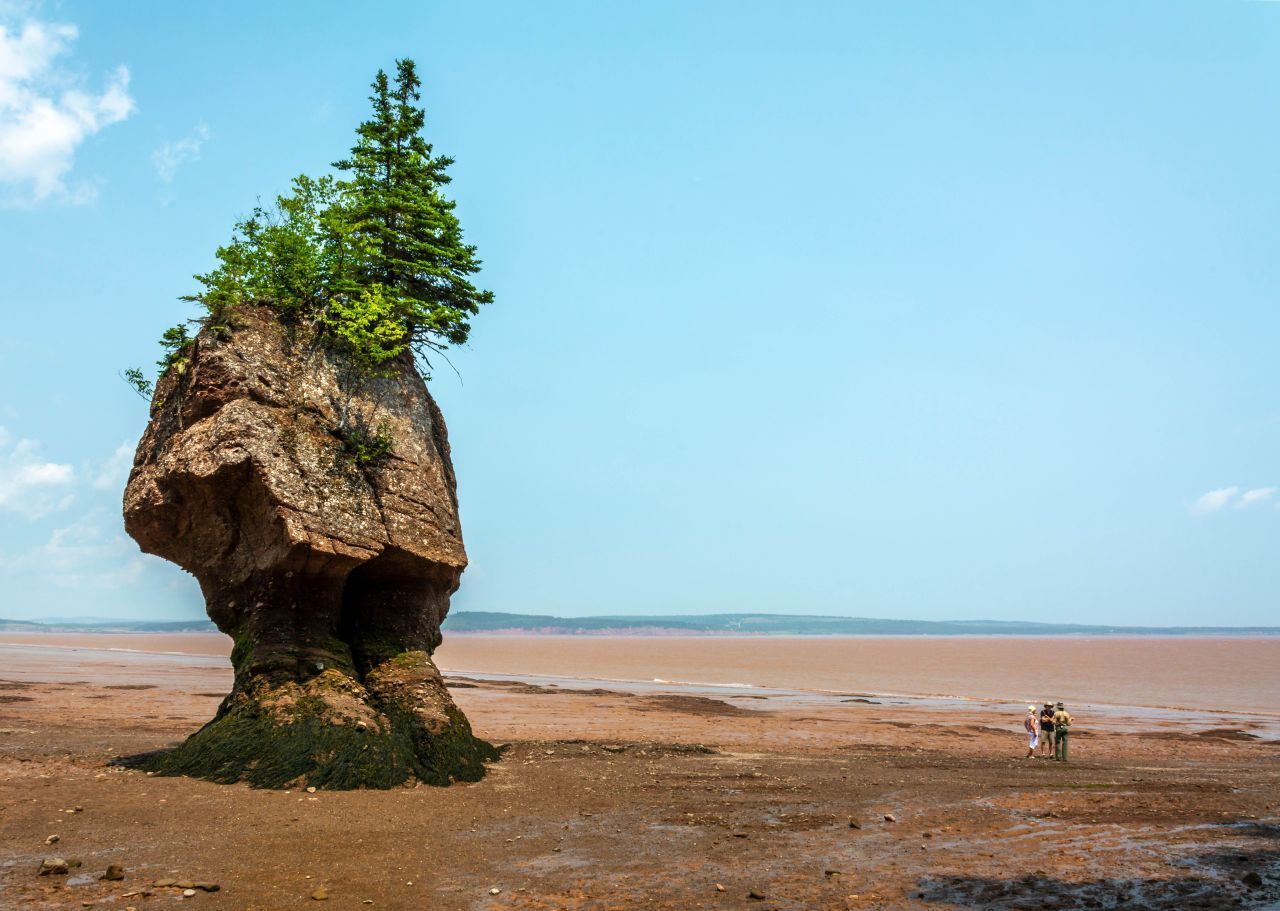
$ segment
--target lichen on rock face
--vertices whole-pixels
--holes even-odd
[[[241,306],[231,332],[204,330],[189,346],[184,370],[168,372],[156,388],[156,407],[138,448],[124,499],[125,528],[144,550],[173,561],[198,578],[211,619],[234,640],[235,686],[212,721],[175,750],[150,761],[155,771],[277,787],[301,781],[320,788],[390,787],[414,778],[434,784],[478,779],[495,751],[473,735],[430,659],[466,560],[457,513],[456,486],[443,418],[408,355],[383,376],[360,375],[311,332],[283,323],[269,307]],[[345,438],[353,428],[384,427],[391,449],[374,463],[354,459]]]

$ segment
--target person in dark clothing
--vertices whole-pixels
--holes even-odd
[[[1053,757],[1055,748],[1054,741],[1054,726],[1053,717],[1054,711],[1052,703],[1045,702],[1039,716],[1040,736],[1041,755]]]

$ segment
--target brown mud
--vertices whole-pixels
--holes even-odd
[[[1078,716],[1070,763],[1026,759],[1018,720],[975,706],[841,701],[850,694],[800,704],[784,698],[566,687],[469,677],[447,681],[480,736],[502,745],[502,757],[481,782],[383,791],[274,791],[146,774],[112,765],[118,757],[175,745],[211,716],[231,681],[229,667],[189,657],[158,664],[139,654],[0,648],[0,691],[19,700],[0,703],[0,909],[167,908],[248,911],[300,908],[550,911],[554,909],[1203,909],[1264,908],[1280,903],[1280,748],[1267,726],[1163,719],[1153,726],[1135,718]],[[83,862],[65,875],[37,876],[41,859],[51,855]],[[216,883],[220,889],[187,897],[165,881]],[[109,863],[124,866],[124,880],[100,880]]]

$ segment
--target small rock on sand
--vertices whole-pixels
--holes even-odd
[[[895,814],[884,814],[884,821],[890,823],[897,822]]]
[[[187,898],[193,897],[196,893],[195,889],[190,888],[182,890],[182,895]]]
[[[116,864],[109,864],[100,879],[110,881],[119,881],[124,879],[124,869],[122,865]]]
[[[715,883],[715,890],[718,892],[725,892],[726,888],[720,883]]]
[[[1241,882],[1250,889],[1258,889],[1262,887],[1263,883],[1261,876],[1256,871],[1249,871],[1241,876]]]
[[[323,901],[328,899],[329,895],[326,888],[322,886],[318,888],[311,893],[311,899],[318,901]]]
[[[766,897],[763,891],[756,889],[751,889],[748,893],[748,897],[755,900],[762,900]]]
[[[490,895],[496,895],[500,894],[501,890],[497,887],[493,887],[488,890]]]
[[[851,819],[848,824],[848,827],[852,829],[861,829],[861,825],[858,821]]]
[[[38,875],[44,876],[49,875],[67,875],[69,868],[68,862],[61,858],[53,857],[43,858],[38,869]]]
[[[46,844],[54,844],[60,841],[60,836],[56,834],[52,834],[47,837],[45,841]]]

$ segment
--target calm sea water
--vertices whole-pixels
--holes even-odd
[[[1280,712],[1280,638],[1095,637],[591,637],[454,635],[447,636],[435,659],[445,671],[577,677],[619,681],[653,681],[863,693],[947,696],[1027,703],[1061,699],[1067,702],[1274,713]]]

